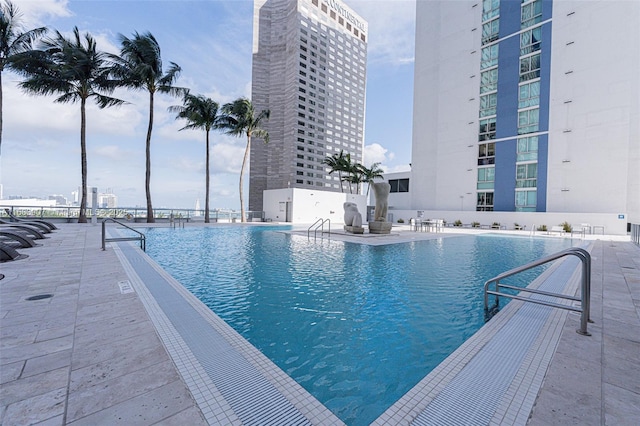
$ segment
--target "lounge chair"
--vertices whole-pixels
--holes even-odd
[[[5,220],[1,219],[0,220],[0,224],[8,225],[12,226],[16,226],[20,225],[21,226],[25,225],[29,226],[33,228],[37,228],[42,233],[51,233],[52,231],[49,227],[44,224],[37,222],[29,222],[25,221],[17,222],[9,222]]]
[[[12,247],[4,243],[0,242],[0,262],[24,259],[29,256],[21,254]]]
[[[10,229],[17,230],[21,231],[31,238],[36,239],[42,239],[47,238],[40,229],[29,225],[25,223],[23,224],[12,223],[10,224],[0,225],[0,229]]]
[[[33,239],[29,238],[26,234],[15,230],[5,229],[0,228],[0,237],[2,237],[2,242],[9,245],[17,246],[22,248],[26,248],[38,246]]]
[[[26,219],[20,218],[14,215],[9,208],[5,208],[5,211],[7,215],[8,215],[12,222],[35,222],[40,223],[46,225],[49,229],[50,230],[54,230],[58,229],[53,223],[39,219]]]

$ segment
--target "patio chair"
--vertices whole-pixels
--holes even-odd
[[[27,255],[21,254],[12,247],[0,241],[0,262],[3,262],[23,259],[27,257]]]
[[[48,238],[44,234],[41,229],[30,225],[26,223],[11,223],[7,224],[0,224],[0,229],[9,229],[18,230],[24,233],[28,236],[33,239],[41,239]]]
[[[1,219],[0,220],[0,224],[12,226],[19,226],[17,225],[24,226],[28,226],[32,228],[36,228],[42,233],[51,233],[52,231],[49,227],[44,224],[37,222],[25,221],[15,222],[11,222]]]
[[[0,228],[0,237],[2,237],[4,243],[9,245],[16,246],[23,248],[26,248],[38,246],[33,239],[29,238],[26,234],[15,230],[5,229]]]
[[[14,222],[35,222],[43,224],[49,228],[49,230],[54,230],[58,229],[53,223],[39,219],[28,219],[20,218],[14,215],[9,208],[5,208],[5,211],[13,223]]]

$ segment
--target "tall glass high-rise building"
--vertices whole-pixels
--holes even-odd
[[[412,189],[412,205],[416,208],[440,210],[463,210],[530,212],[578,212],[627,214],[640,211],[640,19],[640,2],[629,1],[521,0],[479,0],[475,1],[417,1],[414,114],[412,154],[412,180],[421,184]]]
[[[328,156],[343,151],[350,154],[353,161],[362,162],[364,138],[367,42],[368,36],[367,23],[345,4],[338,0],[254,0],[254,11],[252,99],[257,111],[268,108],[272,114],[266,125],[270,138],[268,145],[259,140],[252,141],[250,163],[249,210],[262,210],[263,191],[267,189],[300,188],[330,191],[341,191],[337,174],[328,175],[329,168],[322,161]]]

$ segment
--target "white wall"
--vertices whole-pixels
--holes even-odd
[[[551,80],[547,211],[560,212],[582,212],[635,213],[637,224],[640,207],[640,24],[640,1],[553,1]]]
[[[412,205],[428,208],[456,209],[460,207],[460,196],[469,193],[475,196],[476,188],[477,151],[480,71],[481,4],[476,1],[416,1],[417,16],[415,52],[413,132],[412,153]],[[464,205],[465,209],[475,209],[475,197],[473,204]]]
[[[384,181],[387,182],[393,179],[409,179],[409,192],[403,192],[391,193],[389,194],[388,203],[389,209],[411,209],[412,205],[412,201],[411,196],[414,183],[411,171],[407,171],[405,172],[385,173],[383,177]],[[375,198],[372,194],[369,201],[371,205],[375,205]]]
[[[291,223],[304,224],[311,224],[320,218],[325,219],[330,219],[332,224],[344,224],[344,214],[343,203],[347,201],[356,203],[364,221],[366,220],[366,195],[360,195],[293,188],[285,188],[287,189],[266,190],[263,195],[264,199],[263,204],[266,219],[276,222],[285,222],[286,216],[285,203],[292,203],[292,212]]]
[[[514,223],[525,225],[528,232],[533,225],[538,226],[545,225],[549,228],[560,224],[566,221],[573,226],[578,226],[583,223],[587,223],[593,226],[604,226],[605,235],[627,235],[627,216],[620,220],[617,214],[603,213],[565,213],[507,212],[490,212],[462,211],[458,210],[446,211],[422,210],[424,219],[445,219],[449,224],[459,220],[464,224],[470,224],[477,221],[482,225],[490,225],[496,221],[508,229],[514,229]],[[409,219],[418,217],[418,210],[389,210],[394,216],[394,223],[400,218],[404,219],[405,223],[409,223]],[[597,235],[602,232],[598,228]]]

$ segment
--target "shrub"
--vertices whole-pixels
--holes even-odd
[[[547,229],[546,225],[541,225],[537,227],[537,230],[540,231],[547,231]]]
[[[397,220],[397,223],[401,223],[399,224],[405,223],[404,219],[400,218]]]
[[[570,233],[572,231],[572,227],[569,223],[565,221],[559,225],[562,226],[564,231],[568,233]]]
[[[458,227],[462,226],[462,221],[460,220],[455,220],[453,224],[454,226]]]

